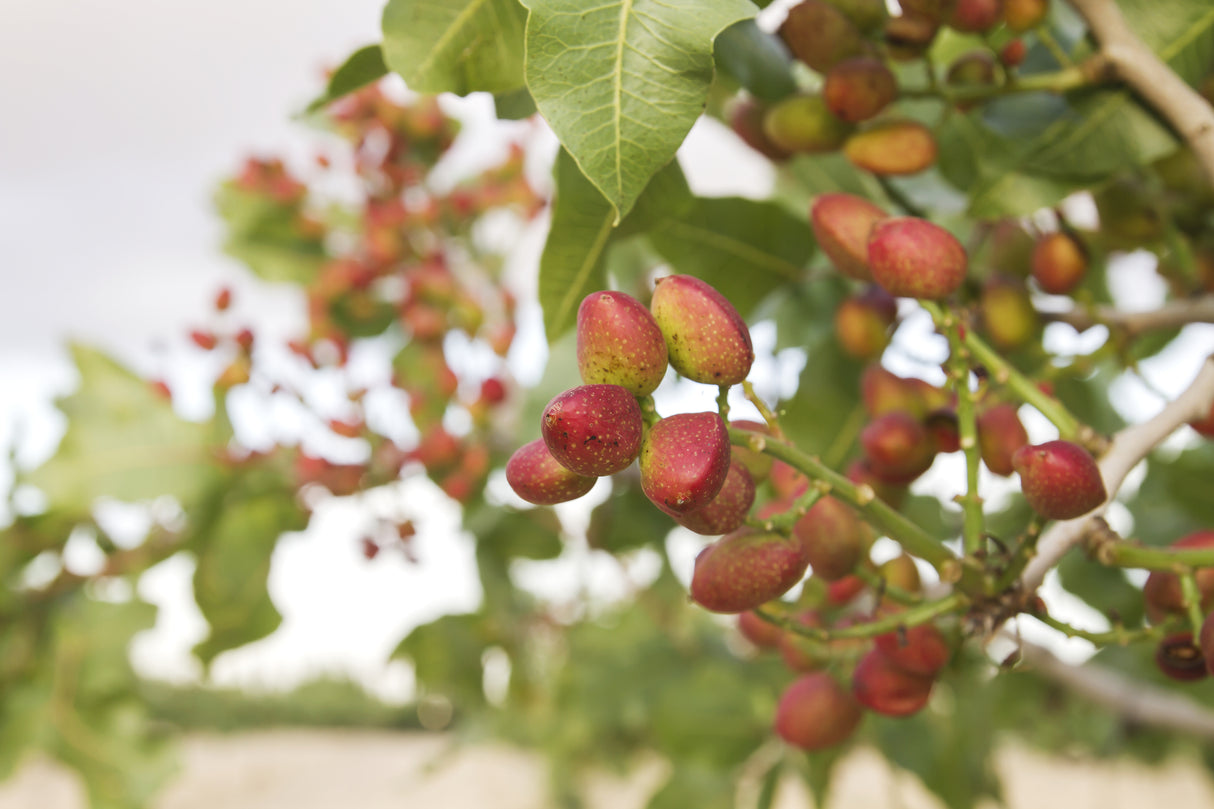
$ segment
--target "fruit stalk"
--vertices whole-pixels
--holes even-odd
[[[876,497],[869,487],[856,485],[815,458],[775,438],[766,441],[762,451],[790,465],[812,479],[822,481],[830,486],[831,493],[858,509],[867,521],[898,542],[910,553],[928,562],[939,572],[957,562],[954,555],[919,527]],[[731,427],[729,434],[731,443],[749,447],[753,433]]]
[[[812,640],[824,642],[848,639],[865,639],[928,623],[941,616],[956,613],[969,606],[971,600],[962,593],[953,593],[941,599],[919,604],[902,611],[888,614],[880,618],[848,626],[827,629],[808,625],[775,615],[762,609],[755,610],[765,620],[782,626],[785,630]]]
[[[984,548],[984,517],[981,498],[979,494],[979,469],[981,454],[977,439],[976,414],[973,395],[969,387],[970,366],[969,352],[964,344],[963,328],[956,314],[951,309],[933,305],[933,315],[938,329],[946,335],[950,346],[950,354],[945,369],[952,381],[957,398],[956,411],[958,420],[959,442],[966,461],[966,492],[958,498],[963,510],[963,547],[967,556],[972,556]]]
[[[995,381],[1008,387],[1022,399],[1040,411],[1059,431],[1061,440],[1075,441],[1079,438],[1081,425],[1077,418],[1058,400],[1042,391],[1037,385],[1004,360],[1000,355],[972,330],[966,330],[963,342],[975,361],[988,369]],[[944,316],[944,310],[934,302],[920,301],[938,323]]]
[[[1182,595],[1188,618],[1194,638],[1199,635],[1204,621],[1204,616],[1201,605],[1202,595],[1194,571],[1189,569],[1179,575]]]

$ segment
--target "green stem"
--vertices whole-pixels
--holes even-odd
[[[729,386],[718,386],[718,394],[716,400],[718,412],[721,418],[727,422],[730,410],[728,400]]]
[[[1129,541],[1103,542],[1093,548],[1093,554],[1100,563],[1109,566],[1155,570],[1177,573],[1197,568],[1214,567],[1214,548],[1165,548],[1145,547]]]
[[[1186,609],[1194,640],[1199,636],[1204,619],[1201,606],[1202,597],[1194,571],[1190,570],[1180,574],[1180,582],[1183,599]]]
[[[778,439],[763,437],[761,451],[792,466],[812,479],[827,483],[832,494],[858,509],[869,523],[901,544],[908,552],[925,560],[939,572],[954,565],[957,560],[952,553],[918,526],[877,498],[869,486],[858,486],[845,477],[826,466],[819,460]],[[754,432],[732,428],[729,432],[731,443],[755,448]],[[947,581],[956,577],[943,575]]]
[[[896,602],[905,605],[914,605],[922,602],[922,596],[891,585],[876,572],[863,565],[858,565],[853,572],[866,583],[869,587]]]
[[[772,434],[777,437],[783,437],[783,433],[778,421],[778,417],[755,392],[752,383],[748,380],[742,382],[745,398],[753,404],[759,411],[762,418],[763,418]]]
[[[892,201],[908,215],[920,218],[927,218],[927,212],[907,196],[889,177],[882,175],[874,175],[885,193]]]
[[[972,330],[967,330],[964,339],[964,344],[975,360],[989,370],[994,381],[1009,388],[1022,400],[1036,408],[1058,428],[1062,440],[1074,441],[1079,438],[1081,423],[1060,401],[1044,392],[1031,380],[1011,365],[1000,355],[989,346]],[[939,308],[935,303],[923,302],[924,306],[935,315]]]
[[[975,403],[969,385],[970,370],[969,353],[963,342],[963,327],[955,312],[934,305],[931,311],[937,327],[948,337],[950,353],[945,369],[952,381],[957,399],[956,411],[958,420],[959,442],[966,461],[966,492],[958,498],[963,510],[963,545],[966,555],[973,556],[982,550],[984,545],[984,517],[981,498],[979,494],[979,469],[981,457],[977,436]]]
[[[1121,625],[1107,632],[1095,632],[1078,629],[1043,612],[1029,614],[1067,636],[1086,640],[1098,646],[1114,644],[1125,646],[1138,641],[1164,637],[1173,627],[1166,623],[1137,630],[1130,630]]]
[[[958,612],[968,607],[970,599],[961,593],[954,593],[939,600],[921,603],[899,612],[889,614],[871,621],[833,629],[817,628],[791,621],[779,622],[789,631],[807,638],[824,642],[848,639],[864,639],[927,623],[943,615]]]
[[[868,413],[862,404],[857,404],[853,409],[823,456],[823,462],[827,467],[835,468],[839,466],[847,456],[862,429],[867,423],[869,419]]]
[[[902,98],[938,99],[951,105],[979,103],[993,98],[1032,92],[1046,92],[1060,94],[1097,83],[1092,70],[1080,65],[1069,65],[1057,71],[1017,77],[1015,81],[999,84],[959,87],[931,86],[924,88],[906,88],[899,91]]]
[[[1059,64],[1065,69],[1073,68],[1074,62],[1057,41],[1050,30],[1048,24],[1043,24],[1034,29],[1039,39]]]
[[[814,504],[826,494],[822,487],[816,486],[810,486],[788,509],[776,516],[757,522],[763,530],[787,533],[810,509]]]

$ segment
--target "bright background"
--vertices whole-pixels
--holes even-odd
[[[236,290],[235,311],[269,332],[290,333],[303,323],[302,301],[290,292],[261,285],[220,252],[221,225],[210,204],[211,190],[249,154],[283,154],[305,163],[315,137],[290,117],[319,91],[323,71],[360,46],[377,40],[382,0],[175,0],[19,0],[0,27],[0,97],[5,115],[0,147],[0,447],[15,444],[22,462],[34,464],[51,453],[64,425],[49,402],[74,384],[63,343],[71,338],[102,346],[141,371],[171,379],[183,414],[205,416],[204,358],[184,338],[189,326],[204,324],[215,290],[227,284]],[[479,601],[469,540],[459,535],[457,513],[429,484],[407,484],[357,500],[331,501],[318,510],[308,531],[283,542],[275,556],[269,589],[285,620],[272,637],[222,656],[212,669],[215,681],[250,686],[286,686],[319,673],[352,675],[386,698],[406,699],[412,686],[407,667],[382,663],[408,628],[445,612],[473,610]],[[174,558],[145,575],[139,592],[162,607],[158,626],[135,643],[134,658],[143,673],[175,679],[196,679],[200,670],[187,651],[206,631],[189,595],[190,561]],[[682,153],[692,186],[701,193],[762,193],[770,181],[770,168],[712,124],[697,126]],[[367,564],[355,541],[373,512],[401,508],[425,511],[416,566],[392,554]],[[521,573],[534,588],[560,599],[577,582],[606,597],[622,588],[619,569],[576,550],[564,559]],[[1214,328],[1199,325],[1143,373],[1164,395],[1174,395],[1190,381],[1202,356],[1214,349]],[[938,353],[938,346],[921,319],[905,325],[889,363],[896,371],[930,376],[939,370],[915,360]],[[1114,285],[1128,308],[1150,308],[1163,296],[1144,262],[1128,261],[1115,272]],[[1117,387],[1117,406],[1128,416],[1141,419],[1160,407],[1161,399],[1145,385],[1129,381]],[[449,105],[488,150],[494,137],[483,98]],[[770,391],[796,377],[796,356],[758,367]],[[534,318],[522,333],[523,375],[532,374],[543,345]],[[1052,347],[1089,350],[1103,338],[1096,329],[1079,342],[1062,326],[1051,330]],[[950,457],[921,486],[935,485],[957,471]],[[1034,439],[1050,437],[1046,425],[1030,422]],[[756,343],[771,346],[771,331],[758,329]],[[585,509],[561,512],[575,527]],[[684,542],[680,554],[689,563],[695,546]]]

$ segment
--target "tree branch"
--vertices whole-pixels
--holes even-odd
[[[1082,541],[1092,526],[1094,518],[1102,516],[1122,485],[1128,472],[1156,446],[1181,425],[1206,415],[1214,401],[1214,355],[1207,358],[1190,387],[1148,421],[1126,427],[1114,436],[1107,451],[1099,460],[1100,471],[1108,494],[1108,500],[1093,512],[1078,518],[1054,523],[1041,535],[1037,548],[1037,554],[1026,567],[1021,577],[1021,584],[1026,593],[1033,592],[1039,587],[1048,571],[1053,568],[1069,549]]]
[[[1173,693],[1121,675],[1104,667],[1092,665],[1075,666],[1064,662],[1042,646],[1020,641],[1021,657],[1025,664],[1052,680],[1065,686],[1077,694],[1108,708],[1120,716],[1159,728],[1164,728],[1207,739],[1214,739],[1214,712],[1191,700]]]
[[[1180,327],[1192,323],[1214,323],[1214,295],[1205,295],[1201,297],[1171,301],[1156,309],[1137,312],[1129,312],[1110,306],[1097,306],[1089,308],[1074,308],[1064,312],[1041,312],[1042,318],[1048,321],[1066,323],[1081,332],[1096,325],[1103,325],[1121,330],[1132,336],[1156,330]]]
[[[1154,108],[1192,148],[1210,181],[1214,184],[1214,109],[1148,48],[1129,27],[1114,0],[1070,0],[1071,4],[1085,20],[1100,44],[1100,51],[1107,61],[1109,69]]]

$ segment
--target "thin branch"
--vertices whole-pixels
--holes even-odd
[[[1065,323],[1081,332],[1096,325],[1103,325],[1121,330],[1132,336],[1163,329],[1176,328],[1192,323],[1214,323],[1214,295],[1205,295],[1200,297],[1170,301],[1156,309],[1136,312],[1129,312],[1110,306],[1099,306],[1088,308],[1074,308],[1064,312],[1041,312],[1044,320]]]
[[[1093,512],[1078,518],[1054,523],[1042,535],[1038,543],[1037,554],[1026,567],[1021,577],[1024,592],[1033,592],[1039,587],[1048,571],[1053,568],[1071,547],[1080,543],[1094,526],[1093,519],[1102,516],[1120,488],[1130,470],[1171,433],[1182,425],[1206,415],[1214,402],[1214,355],[1207,358],[1190,387],[1148,421],[1127,427],[1113,436],[1107,451],[1098,463],[1109,499]]]
[[[1124,676],[1103,667],[1092,665],[1075,666],[1066,663],[1041,646],[1021,641],[1021,659],[1029,666],[1050,679],[1128,719],[1159,728],[1163,728],[1206,739],[1214,739],[1214,712],[1199,703],[1179,695]]]
[[[1122,80],[1156,110],[1191,147],[1210,181],[1214,184],[1214,109],[1148,48],[1131,29],[1114,0],[1070,0],[1071,4],[1085,20],[1100,44],[1100,50],[1113,74]]]

